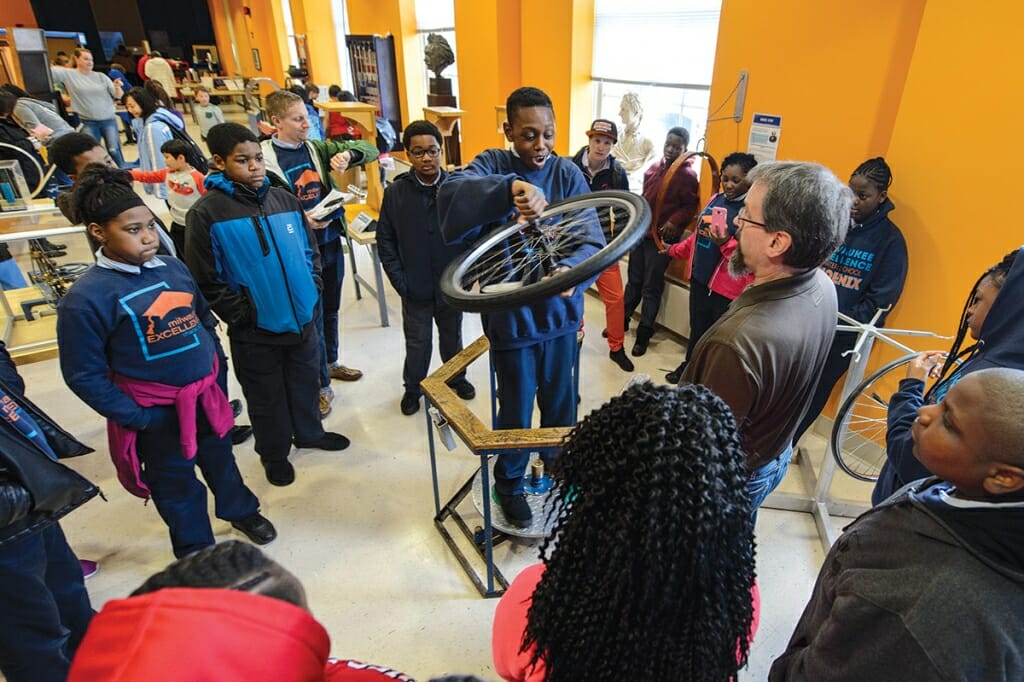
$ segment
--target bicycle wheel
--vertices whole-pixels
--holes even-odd
[[[492,312],[511,309],[541,300],[570,289],[595,276],[620,258],[640,240],[650,224],[650,211],[646,201],[640,196],[624,191],[603,191],[577,196],[549,205],[537,220],[527,224],[511,222],[495,229],[448,265],[440,280],[441,293],[448,304],[457,309],[468,312]],[[573,266],[562,269],[559,265],[579,249],[590,245],[597,246],[596,252]],[[609,223],[614,237],[604,246],[595,243],[593,235],[599,231],[599,223]]]
[[[866,378],[843,402],[837,413],[830,440],[832,451],[840,468],[855,479],[870,482],[876,481],[886,458],[886,442],[888,406],[892,395],[897,391],[899,382],[906,377],[906,368],[917,354],[911,353],[885,365]]]

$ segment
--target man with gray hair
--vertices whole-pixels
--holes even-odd
[[[680,383],[700,383],[714,390],[731,407],[739,428],[750,474],[748,488],[755,511],[784,476],[792,453],[792,437],[811,400],[834,336],[837,305],[834,285],[819,267],[845,239],[853,194],[831,171],[815,163],[786,162],[760,164],[749,173],[752,184],[736,220],[738,246],[729,263],[732,276],[753,273],[754,283],[733,301],[725,315],[702,336],[682,377]]]

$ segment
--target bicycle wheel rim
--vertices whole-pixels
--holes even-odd
[[[886,459],[886,442],[888,407],[891,397],[898,389],[898,384],[906,375],[906,368],[917,354],[912,353],[888,363],[866,378],[845,400],[837,413],[830,440],[831,449],[837,464],[845,473],[858,480],[869,482],[876,482]]]
[[[549,205],[537,221],[541,226],[536,228],[511,222],[496,228],[451,262],[442,275],[440,283],[442,296],[451,307],[468,312],[493,312],[511,309],[536,302],[571,289],[593,277],[618,260],[641,239],[650,222],[650,211],[645,199],[625,191],[604,191],[577,196]],[[547,267],[590,240],[590,229],[605,212],[614,216],[616,228],[612,240],[581,262],[544,279]]]

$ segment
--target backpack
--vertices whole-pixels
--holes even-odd
[[[209,172],[209,162],[199,146],[184,129],[180,129],[173,125],[168,125],[172,138],[183,141],[188,145],[189,149],[185,156],[188,163],[198,171],[204,175]]]

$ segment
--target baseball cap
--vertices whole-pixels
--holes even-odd
[[[611,138],[612,140],[617,142],[617,127],[615,123],[606,119],[595,119],[587,133],[588,137],[595,135],[603,135]]]

